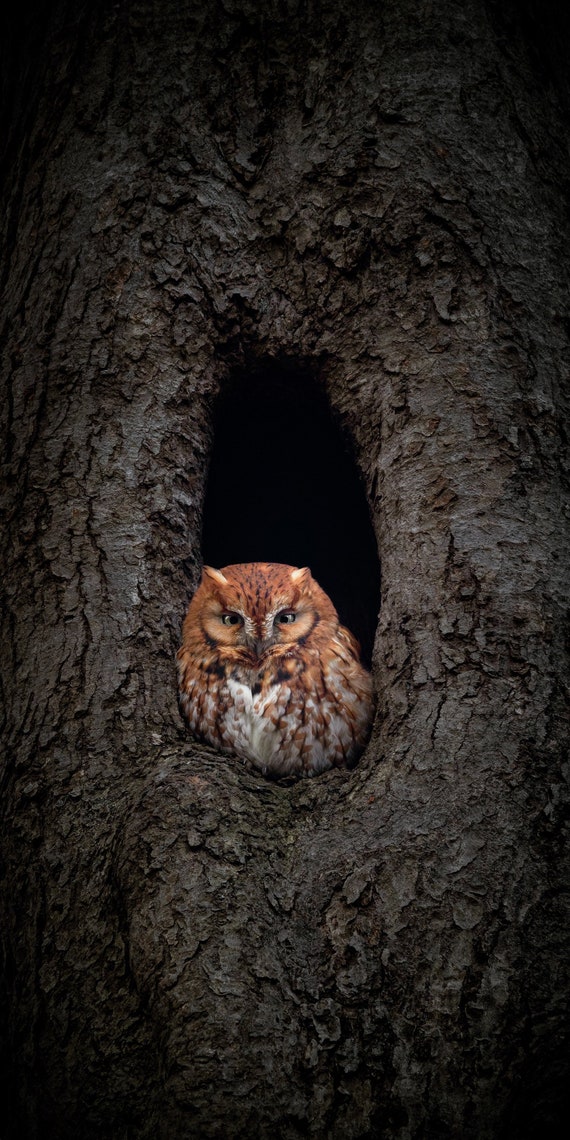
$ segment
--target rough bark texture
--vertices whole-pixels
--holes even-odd
[[[560,95],[514,17],[480,0],[355,2],[133,0],[117,4],[38,4],[29,34],[10,66],[2,315],[7,467],[3,658],[7,756],[3,786],[6,1060],[13,1137],[48,1138],[298,1137],[504,1140],[558,1135],[568,1080],[566,1021],[568,942],[562,812],[567,731],[566,490],[562,381],[567,373],[567,163]],[[357,769],[287,786],[274,785],[189,741],[178,713],[173,659],[183,615],[200,566],[202,511],[216,395],[230,377],[270,368],[273,360],[301,368],[322,391],[351,444],[373,520],[382,567],[382,602],[374,658],[379,713],[371,744]],[[287,471],[303,460],[288,449],[264,463],[259,479],[274,482],[276,510],[288,494]],[[234,515],[248,491],[233,460],[227,471],[227,513]]]

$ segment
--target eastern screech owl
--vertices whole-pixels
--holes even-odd
[[[373,706],[371,677],[360,662],[358,641],[340,624],[335,607],[307,569],[266,562],[230,565],[221,570],[205,567],[200,584],[190,604],[183,628],[183,643],[177,654],[181,707],[194,735],[217,748],[252,762],[265,773],[275,776],[313,774],[334,766],[352,765],[362,750],[369,735]]]

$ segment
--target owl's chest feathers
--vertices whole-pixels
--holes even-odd
[[[202,656],[200,661],[184,654],[180,658],[182,707],[192,729],[211,744],[252,762],[264,771],[282,775],[302,771],[316,773],[337,764],[351,763],[361,750],[367,736],[372,704],[370,677],[339,642],[335,652],[324,653],[315,648],[304,649],[302,656],[296,653],[273,654],[260,661],[236,653],[224,661],[217,657]]]
[[[305,699],[308,708],[300,707],[294,696],[294,688],[299,675],[305,671],[305,665],[293,655],[284,655],[276,660],[255,665],[245,660],[237,660],[226,670],[224,679],[217,692],[217,726],[223,744],[243,757],[252,761],[264,770],[287,772],[295,763],[298,767],[298,747],[291,742],[296,730],[305,720],[305,712],[309,713],[314,707],[313,696],[307,695]]]
[[[301,663],[290,657],[284,657],[280,661],[258,667],[239,664],[232,669],[226,680],[226,684],[229,700],[225,717],[225,729],[234,748],[265,767],[273,767],[273,762],[283,743],[283,734],[292,697],[291,684],[302,669]]]
[[[270,767],[281,746],[281,737],[279,733],[276,713],[279,702],[279,686],[275,685],[263,688],[256,682],[251,686],[230,677],[226,683],[230,700],[224,719],[224,730],[228,741],[236,751],[264,767]]]

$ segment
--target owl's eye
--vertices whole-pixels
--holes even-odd
[[[297,616],[295,612],[291,611],[283,611],[278,614],[276,619],[276,623],[283,624],[287,624],[295,622]]]
[[[222,613],[221,618],[222,624],[228,625],[235,626],[243,624],[243,619],[240,614],[232,611],[227,611],[229,612]]]

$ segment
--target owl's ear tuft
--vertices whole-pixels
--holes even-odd
[[[216,569],[209,566],[204,566],[203,569],[202,581],[208,578],[220,586],[228,586],[228,581],[221,570]]]
[[[293,569],[290,576],[293,583],[297,586],[302,586],[307,584],[311,577],[311,572],[309,567],[302,567]]]

